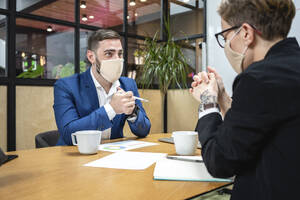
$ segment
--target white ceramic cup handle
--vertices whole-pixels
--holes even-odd
[[[76,142],[75,138],[75,134],[72,134],[71,137],[73,145],[78,145]]]

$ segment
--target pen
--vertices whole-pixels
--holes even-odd
[[[134,96],[132,97],[136,100],[144,101],[145,102],[149,102],[149,100],[138,97]],[[117,92],[117,93],[121,93],[120,94],[124,93],[124,89],[123,91],[119,86]]]
[[[194,160],[180,157],[168,156],[165,158],[169,159],[182,161],[195,162],[203,163],[203,160]]]
[[[139,97],[133,96],[133,98],[141,101],[148,102],[150,101],[146,99],[144,99]]]

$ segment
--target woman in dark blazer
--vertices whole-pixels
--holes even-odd
[[[300,48],[295,38],[287,38],[290,27],[295,14],[295,7],[292,0],[226,0],[221,3],[219,10],[222,20],[223,32],[216,34],[220,46],[225,48],[225,53],[234,70],[238,73],[233,85],[233,94],[232,99],[226,94],[221,78],[216,71],[209,67],[209,73],[203,72],[194,77],[191,92],[200,103],[199,112],[199,119],[196,129],[199,134],[199,139],[202,145],[202,155],[207,169],[213,176],[221,178],[235,176],[232,200],[266,200],[299,199],[298,188],[300,177],[300,121]]]

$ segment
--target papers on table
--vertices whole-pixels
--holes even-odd
[[[127,141],[123,141],[111,143],[101,144],[98,149],[103,151],[116,152],[128,150],[144,147],[149,146],[158,145],[158,143],[147,142],[141,141],[129,140],[125,140]]]
[[[109,168],[120,169],[140,170],[145,169],[152,165],[155,162],[167,156],[163,153],[154,153],[134,152],[121,151],[116,153],[115,153],[105,157],[86,164],[84,166]]]
[[[212,177],[208,172],[203,162],[198,162],[184,161],[164,158],[157,161],[154,171],[154,179],[157,180],[169,180],[190,181],[208,181],[225,182],[229,182],[232,180],[228,179],[220,179]],[[190,157],[186,159],[199,160],[199,158],[192,159],[191,157]],[[180,157],[184,158],[186,156],[177,156],[178,158]],[[198,157],[200,156],[196,156],[194,157]]]

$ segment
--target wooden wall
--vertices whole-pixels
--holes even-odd
[[[7,87],[5,86],[0,86],[0,147],[1,147],[3,151],[7,151]]]
[[[168,93],[168,106],[167,108],[168,112],[167,116],[168,122],[168,132],[170,133],[174,131],[179,131],[186,130],[191,131],[195,130],[196,125],[198,118],[198,108],[199,104],[192,96],[187,89],[185,90],[169,90]]]
[[[159,90],[154,90],[147,89],[143,90],[139,90],[139,93],[141,97],[146,99],[150,101],[148,102],[143,103],[143,106],[151,123],[151,128],[150,133],[162,133],[163,131],[163,111],[162,96]],[[124,128],[124,135],[127,136],[133,136],[127,123],[126,124]]]
[[[53,109],[53,87],[33,86],[17,86],[16,89],[16,149],[18,150],[35,148],[35,135],[42,132],[57,129]]]

